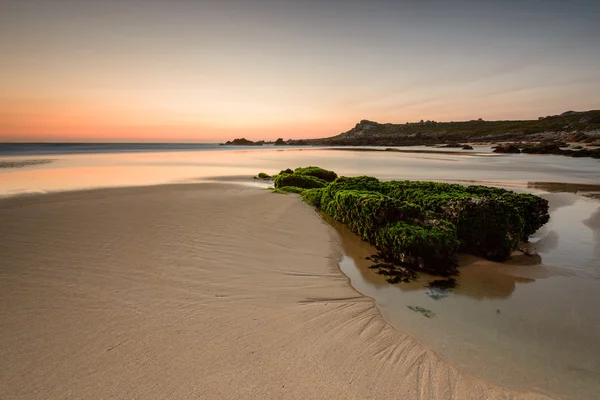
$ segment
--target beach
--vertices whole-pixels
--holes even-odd
[[[0,399],[119,398],[178,398],[419,399],[542,399],[543,395],[500,387],[463,373],[409,336],[397,331],[383,319],[373,301],[354,290],[338,266],[343,253],[338,233],[305,204],[293,195],[276,195],[261,189],[228,184],[192,184],[106,189],[12,197],[0,201],[2,225],[0,287],[0,351],[4,354],[0,371]]]
[[[49,385],[64,393],[94,380],[97,391],[110,389],[126,398],[171,381],[194,381],[194,390],[207,392],[209,378],[231,394],[197,395],[204,398],[241,397],[228,383],[234,374],[241,387],[255,381],[254,391],[270,382],[269,376],[282,376],[298,385],[306,367],[311,371],[305,380],[319,382],[329,370],[328,384],[355,384],[364,378],[371,390],[408,394],[408,398],[446,398],[466,380],[510,394],[541,393],[555,399],[588,400],[600,390],[600,319],[595,311],[600,303],[600,246],[598,161],[550,155],[494,155],[484,146],[469,155],[305,148],[225,149],[221,146],[192,147],[188,150],[136,151],[116,145],[105,151],[58,154],[54,146],[31,149],[35,153],[0,155],[0,350],[6,355],[0,363],[0,398],[23,398],[48,398]],[[320,165],[346,176],[371,175],[383,179],[415,179],[490,185],[540,195],[550,202],[550,221],[530,238],[533,257],[517,252],[507,262],[495,263],[462,254],[455,288],[441,291],[430,286],[438,277],[420,274],[415,282],[390,284],[372,268],[367,258],[378,251],[331,221],[326,222],[295,195],[270,194],[268,181],[251,178],[262,170],[271,175],[287,167]],[[467,385],[460,398],[489,398],[488,392]],[[212,371],[221,358],[230,364],[221,381]],[[344,391],[322,397],[369,397]],[[441,377],[450,383],[423,390]],[[309,395],[296,388],[281,397]],[[257,311],[275,314],[280,326]],[[430,318],[416,311],[422,308],[436,315]],[[175,394],[185,386],[179,383],[171,387]],[[15,386],[29,393],[13,395]],[[393,359],[391,366],[377,360]],[[279,343],[279,353],[269,345]]]

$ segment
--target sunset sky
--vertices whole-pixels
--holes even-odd
[[[600,2],[588,0],[487,1],[483,0],[405,1],[299,0],[295,1],[161,0],[0,0],[0,141],[177,141],[210,142],[242,137],[257,139],[324,137],[346,131],[361,119],[401,123],[421,120],[530,119],[566,111],[600,109]]]

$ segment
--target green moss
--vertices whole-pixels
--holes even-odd
[[[336,173],[332,171],[313,166],[307,167],[299,167],[294,170],[294,174],[305,175],[312,176],[323,180],[327,182],[332,182],[338,177]]]
[[[521,194],[497,188],[430,182],[396,181],[382,182],[373,177],[340,177],[329,183],[320,178],[295,172],[291,174],[284,171],[275,177],[275,188],[301,193],[303,200],[335,219],[345,224],[355,233],[378,248],[385,262],[379,270],[395,281],[405,279],[404,268],[424,270],[434,274],[449,275],[456,271],[455,253],[459,251],[477,255],[493,260],[505,260],[517,247],[519,241],[526,241],[528,237],[548,221],[548,201],[530,194]],[[307,167],[319,171],[318,167]],[[294,189],[283,189],[290,186]]]
[[[323,189],[321,188],[316,188],[314,189],[307,189],[303,191],[302,195],[302,199],[307,203],[317,208],[320,208],[321,200],[321,198],[323,194]]]
[[[435,223],[427,223],[421,226],[409,224],[402,221],[389,224],[376,231],[375,238],[375,243],[377,247],[390,256],[393,260],[397,260],[401,263],[432,273],[442,275],[448,275],[456,272],[457,265],[454,256],[459,244],[455,226],[442,220]]]
[[[283,187],[269,189],[274,193],[285,194],[289,193],[293,193],[302,194],[303,193],[305,189],[300,188],[292,186],[285,186]]]
[[[260,172],[255,178],[263,179],[265,180],[269,180],[273,178],[269,175],[263,172]]]
[[[327,182],[318,178],[312,176],[304,175],[292,174],[280,173],[275,177],[274,182],[274,187],[279,188],[286,186],[292,186],[304,189],[320,188],[326,186]]]
[[[382,188],[382,183],[376,178],[368,176],[359,176],[357,177],[340,177],[328,186],[328,191],[332,193],[342,190],[348,190],[369,191],[383,193]]]
[[[383,183],[383,192],[396,199],[415,202],[432,214],[456,225],[459,239],[461,242],[460,251],[477,255],[496,260],[505,260],[517,246],[519,240],[524,241],[549,220],[548,203],[545,199],[529,194],[520,194],[502,189],[479,186],[464,186],[453,184],[429,182],[392,181]]]

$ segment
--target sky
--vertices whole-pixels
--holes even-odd
[[[421,120],[452,121],[475,119],[530,119],[575,110],[600,109],[600,1],[510,0],[424,0],[416,1],[292,0],[0,0],[0,141],[108,141],[215,142],[240,137],[256,139],[327,137],[348,130],[362,119],[398,123]]]

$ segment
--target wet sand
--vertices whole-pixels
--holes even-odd
[[[147,399],[178,398],[261,399],[282,398],[317,399],[541,399],[545,396],[499,387],[459,371],[411,337],[394,329],[382,318],[373,300],[356,292],[337,266],[343,252],[338,233],[293,195],[277,195],[255,188],[216,184],[107,189],[8,198],[0,201],[1,236],[0,293],[0,396],[3,400],[76,398]]]

